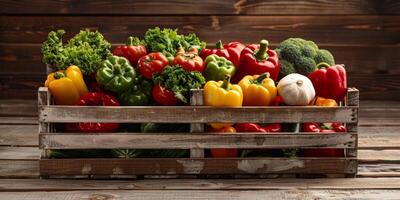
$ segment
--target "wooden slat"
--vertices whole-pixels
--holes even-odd
[[[335,56],[336,63],[345,63],[347,72],[352,72],[375,73],[376,71],[392,73],[400,73],[400,68],[392,66],[400,66],[400,47],[397,45],[354,45],[352,46],[347,44],[343,45],[327,44],[325,45],[318,45],[322,48],[327,49]],[[27,75],[32,75],[32,74],[45,76],[46,70],[45,66],[42,62],[41,48],[40,44],[26,44],[4,43],[0,45],[0,65],[2,66],[0,69],[0,74]],[[370,49],[373,48],[375,52],[375,56],[370,56]],[[275,41],[274,45],[270,44],[273,49],[279,41]]]
[[[360,14],[400,14],[399,10],[400,6],[397,1],[389,1],[377,2],[373,0],[363,0],[331,1],[321,0],[313,1],[309,0],[305,1],[276,0],[252,1],[240,1],[230,0],[220,1],[216,0],[190,1],[181,0],[177,1],[168,0],[164,1],[156,0],[147,1],[143,0],[127,1],[116,3],[110,0],[99,0],[101,1],[88,0],[77,3],[71,0],[65,1],[57,1],[41,0],[34,3],[29,10],[26,6],[31,1],[24,0],[20,1],[0,1],[0,12],[6,14],[44,14],[79,15],[83,14],[88,15],[96,15],[100,14],[115,15],[125,14],[132,15],[190,15],[194,14],[199,15],[217,15],[226,14],[230,15],[234,14],[255,15],[301,15],[305,14],[312,15],[337,15]]]
[[[49,31],[57,29],[66,29],[68,38],[77,33],[81,28],[86,27],[100,30],[111,43],[124,43],[129,35],[142,36],[148,28],[154,27],[155,24],[161,27],[179,28],[182,33],[194,32],[201,38],[209,43],[214,43],[219,39],[226,41],[240,41],[244,43],[251,43],[266,38],[272,43],[278,43],[289,37],[298,37],[311,39],[320,44],[374,45],[394,45],[398,43],[399,27],[400,16],[362,16],[245,16],[114,16],[110,17],[104,16],[0,16],[0,36],[2,43],[42,43],[47,37]],[[32,26],[38,22],[41,26]]]
[[[149,106],[116,106],[112,107],[98,106],[39,106],[39,122],[108,122],[131,123],[139,122],[172,123],[180,122],[181,123],[239,122],[277,123],[288,122],[286,123],[309,122],[353,122],[357,121],[357,107],[350,106],[346,107],[286,106],[288,107],[229,107],[221,108],[205,106],[159,106],[155,107]]]
[[[9,99],[5,100],[1,100],[0,103],[0,116],[37,116],[37,110],[38,112],[37,103],[35,100],[22,100],[12,99]]]
[[[36,117],[0,117],[0,125],[33,125],[38,124],[38,118]]]
[[[0,147],[0,160],[38,160],[40,155],[40,150],[36,147]]]
[[[37,147],[38,145],[38,126],[36,125],[0,125],[0,146],[20,146],[33,147],[33,146]]]
[[[33,179],[3,179],[0,183],[0,192],[9,191],[49,191],[72,190],[135,190],[136,193],[139,190],[157,190],[161,189],[165,191],[172,190],[254,190],[287,190],[291,189],[306,190],[323,190],[327,189],[334,190],[355,190],[394,189],[400,189],[400,178],[359,178],[355,179],[337,178],[329,179],[270,179],[266,180],[260,179],[187,179],[141,180],[69,180]]]
[[[0,178],[37,178],[39,175],[39,168],[38,161],[36,160],[14,160],[6,159],[4,160],[0,160]]]
[[[330,158],[320,158],[316,159],[312,158],[293,159],[285,158],[220,158],[216,159],[210,158],[201,158],[197,159],[193,158],[153,158],[151,159],[141,158],[135,159],[42,159],[39,161],[40,167],[40,173],[45,176],[50,175],[135,175],[170,174],[253,174],[276,173],[301,173],[305,174],[310,173],[349,174],[353,173],[351,166],[356,165],[356,160],[352,159]]]
[[[193,133],[184,134],[184,133],[175,134],[155,133],[151,134],[131,133],[122,134],[114,133],[84,134],[70,134],[72,133],[58,134],[53,133],[49,134],[41,134],[40,139],[41,143],[39,148],[48,149],[96,149],[101,148],[112,149],[116,148],[127,149],[180,149],[203,148],[294,148],[309,148],[313,147],[322,148],[355,148],[356,134],[294,134],[290,133],[284,134],[256,134],[252,133],[236,134],[201,133],[197,134]]]
[[[370,164],[375,163],[373,164],[391,163],[395,163],[400,164],[400,150],[358,150],[359,157],[359,163],[363,163]]]
[[[101,191],[92,191],[67,191],[49,192],[45,191],[31,192],[2,192],[2,198],[9,200],[21,200],[36,199],[47,200],[96,199],[108,199],[151,200],[176,200],[199,199],[203,199],[224,200],[228,199],[232,200],[247,199],[263,199],[267,200],[284,199],[300,200],[307,199],[327,199],[331,200],[350,199],[381,199],[396,200],[400,194],[399,190],[325,190],[272,190],[250,191],[242,191],[220,190],[222,191],[192,190],[186,191],[180,190],[176,191],[174,190],[166,191],[162,190],[140,191],[124,191],[126,190],[112,191],[103,190]]]

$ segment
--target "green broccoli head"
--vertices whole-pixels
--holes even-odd
[[[297,72],[296,71],[293,65],[293,64],[285,60],[280,60],[280,69],[278,77],[278,79],[280,79],[284,77],[289,74]]]
[[[335,63],[334,57],[333,56],[329,51],[324,49],[320,49],[319,51],[318,49],[316,56],[315,55],[314,59],[317,65],[318,64],[322,62],[325,62],[329,64],[330,65],[334,65]]]
[[[301,57],[303,58],[299,58],[295,63],[296,68],[296,72],[305,76],[306,76],[310,73],[314,71],[315,71],[316,67],[316,63],[313,58],[307,57]]]
[[[280,78],[284,75],[291,73],[299,73],[307,76],[311,72],[315,70],[317,64],[323,61],[333,65],[334,63],[334,59],[332,55],[329,51],[321,49],[312,41],[305,40],[301,38],[289,38],[280,43],[280,45],[275,49],[279,56],[281,63],[281,69]]]

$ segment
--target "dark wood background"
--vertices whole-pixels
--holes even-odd
[[[40,45],[46,38],[49,31],[57,29],[65,29],[70,37],[84,27],[100,30],[112,44],[124,43],[129,35],[141,36],[149,28],[155,26],[177,28],[183,33],[194,32],[209,44],[213,44],[218,39],[229,41],[237,40],[246,43],[256,42],[263,38],[267,39],[275,46],[287,37],[300,37],[316,41],[321,48],[329,49],[334,55],[338,63],[345,63],[348,71],[349,86],[355,86],[361,90],[361,99],[381,99],[400,100],[400,1],[392,0],[306,0],[302,1],[280,0],[259,1],[255,0],[198,0],[194,1],[184,0],[160,0],[156,1],[146,0],[115,1],[107,0],[36,0],[2,1],[0,7],[0,98],[19,99],[36,99],[37,88],[44,83],[46,70],[41,61]]]

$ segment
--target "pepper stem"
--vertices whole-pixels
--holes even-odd
[[[55,71],[54,76],[55,79],[59,79],[65,77],[66,77],[65,73],[61,72],[56,72]]]
[[[223,44],[221,40],[219,40],[216,44],[216,48],[219,49],[223,49]]]
[[[266,40],[262,40],[260,41],[260,45],[259,49],[255,55],[256,59],[259,60],[264,60],[268,58],[268,54],[266,52],[268,48],[269,42]]]
[[[270,77],[270,73],[268,72],[264,72],[266,73],[261,74],[256,80],[257,83],[261,84],[263,80]]]
[[[230,75],[226,75],[221,86],[221,88],[226,89],[224,90],[229,90],[229,86],[231,78],[231,76]]]
[[[320,62],[322,63],[317,64],[316,68],[318,69],[325,68],[326,69],[330,67],[330,65],[329,64],[325,62]]]
[[[134,37],[130,36],[131,37],[128,37],[126,44],[128,46],[134,46],[141,45],[140,39],[138,37]]]

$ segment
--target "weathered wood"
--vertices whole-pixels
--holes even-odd
[[[155,107],[147,106],[116,106],[112,107],[96,106],[39,106],[39,122],[105,122],[136,123],[151,122],[160,123],[172,123],[176,122],[185,123],[236,122],[280,123],[283,122],[291,123],[317,121],[315,122],[328,122],[332,121],[343,122],[353,122],[358,119],[352,117],[358,108],[356,107],[324,107],[308,106],[272,107],[224,107],[194,106],[159,106]]]
[[[135,159],[41,159],[39,162],[41,175],[108,175],[131,175],[182,174],[246,174],[291,173],[301,173],[305,174],[310,173],[314,174],[318,173],[325,174],[350,174],[354,173],[352,166],[356,164],[356,160],[352,159],[336,158],[303,158],[299,159],[277,158],[221,158],[217,159],[207,158],[153,158],[151,159],[141,158]]]
[[[44,106],[42,105],[49,106],[51,103],[51,95],[47,87],[40,87],[38,91],[38,106]],[[39,120],[38,128],[38,132],[41,133],[48,133],[52,132],[51,130],[52,124],[50,123],[44,122],[40,122]],[[47,158],[48,154],[48,150],[44,149],[42,149],[41,153],[41,157],[46,158]]]
[[[350,190],[396,189],[400,189],[400,178],[369,178],[355,179],[334,178],[330,179],[271,179],[267,180],[259,179],[190,179],[140,180],[71,180],[31,179],[3,179],[0,183],[0,192],[9,191],[49,191],[72,190],[158,190],[161,189],[165,191],[170,190],[254,190],[290,190],[288,189],[309,190]]]
[[[111,149],[119,148],[124,149],[166,149],[217,148],[228,148],[232,147],[237,148],[313,148],[353,148],[356,146],[355,142],[356,134],[314,134],[312,133],[298,134],[285,133],[281,134],[265,134],[245,133],[229,134],[207,133],[189,134],[179,133],[175,134],[157,133],[95,133],[91,134],[55,133],[49,134],[40,134],[40,148],[47,149],[96,149],[100,148]]]
[[[271,190],[249,191],[221,190],[222,191],[194,190],[172,190],[166,191],[162,190],[138,191],[112,190],[92,191],[59,191],[49,192],[45,191],[31,192],[2,192],[2,198],[9,200],[26,200],[31,199],[52,200],[99,199],[145,200],[176,200],[199,199],[203,199],[224,200],[228,199],[232,200],[247,199],[262,199],[266,200],[285,199],[299,200],[308,199],[326,199],[330,200],[351,199],[378,199],[397,200],[400,194],[399,190],[325,190]]]
[[[20,146],[33,147],[33,146],[37,147],[38,145],[38,135],[37,131],[38,129],[38,125],[0,125],[0,146]]]
[[[400,150],[360,150],[358,151],[359,155],[359,163],[374,164],[378,164],[395,163],[400,164]]]
[[[192,90],[191,92],[190,105],[195,106],[200,106],[204,105],[203,102],[203,90]],[[193,133],[194,132],[204,132],[204,124],[198,123],[199,124],[193,123],[191,123],[190,131]]]
[[[19,100],[14,99],[10,100],[1,100],[0,103],[0,116],[9,116],[7,117],[14,116],[37,116],[37,109],[38,111],[37,105],[37,101],[35,100]]]
[[[44,15],[48,14],[55,15],[97,15],[101,14],[114,15],[194,15],[231,15],[235,14],[246,15],[304,15],[305,13],[311,15],[333,15],[376,14],[400,14],[399,9],[400,5],[395,1],[387,1],[377,2],[373,0],[366,0],[328,1],[324,0],[312,1],[292,1],[286,0],[242,1],[228,0],[222,1],[214,0],[192,1],[174,1],[170,0],[164,1],[156,0],[148,1],[124,1],[117,4],[110,0],[104,0],[98,1],[88,0],[77,3],[70,0],[57,2],[46,0],[39,0],[28,9],[26,6],[31,1],[23,0],[21,1],[0,1],[0,12],[4,14],[39,14]]]
[[[67,32],[66,38],[69,38],[78,32],[81,28],[86,27],[93,29],[98,29],[111,43],[124,43],[127,37],[133,35],[142,36],[148,28],[154,27],[155,24],[161,27],[179,28],[182,33],[194,32],[201,38],[208,43],[215,43],[218,39],[222,39],[226,41],[240,41],[244,43],[253,43],[265,38],[265,33],[268,32],[268,40],[274,44],[278,43],[285,39],[293,36],[310,39],[320,44],[374,45],[394,45],[398,42],[397,38],[399,33],[398,29],[400,16],[366,16],[362,15],[358,16],[353,15],[345,16],[335,16],[333,21],[332,16],[199,16],[195,15],[193,16],[72,16],[1,16],[0,30],[5,30],[0,33],[3,43],[41,43],[46,40],[49,31],[59,29],[65,29]],[[40,22],[40,26],[32,26],[32,25]]]
[[[0,160],[0,178],[37,178],[39,175],[39,168],[38,161],[36,160],[12,160],[6,159],[4,160]]]
[[[5,160],[3,159],[12,160],[38,160],[40,155],[40,150],[36,147],[4,147],[0,146],[0,160]]]

